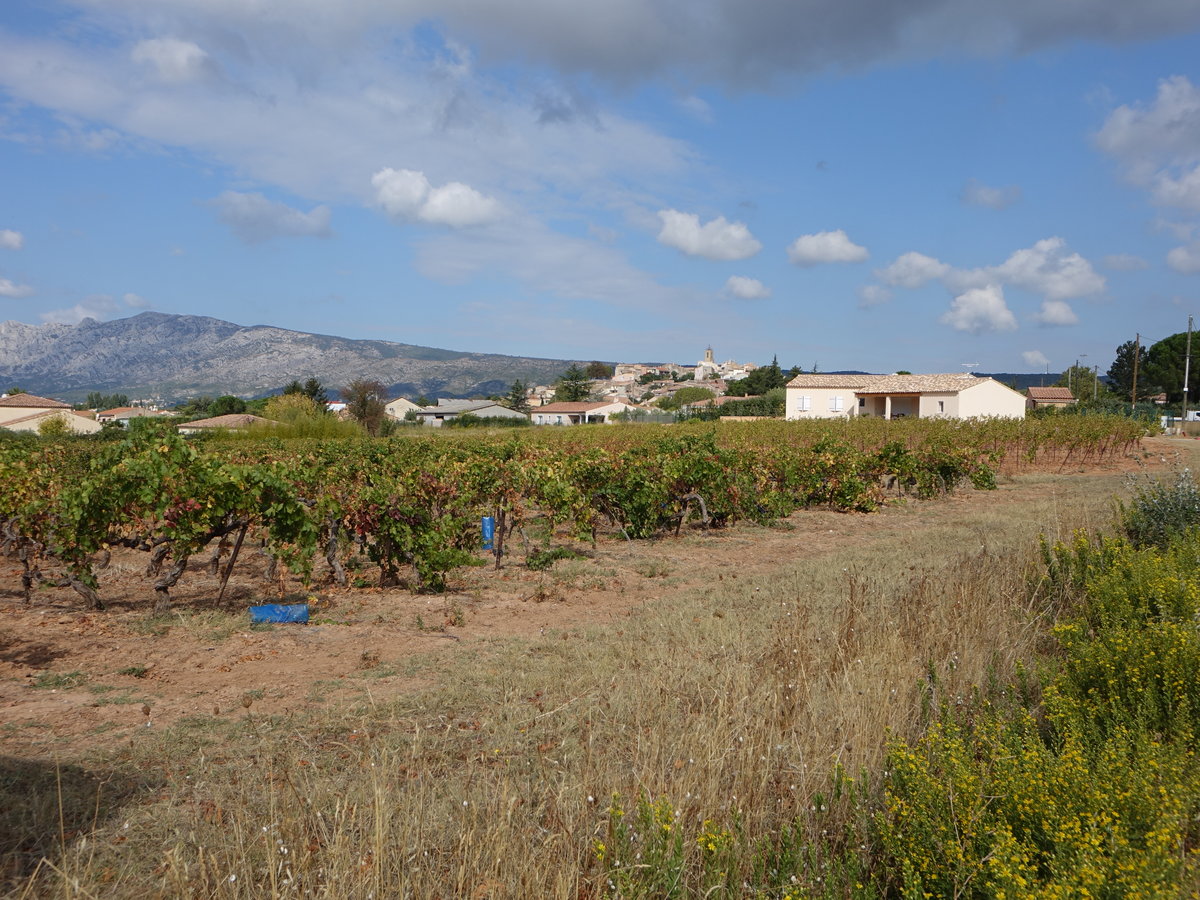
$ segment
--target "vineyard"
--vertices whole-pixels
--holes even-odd
[[[504,434],[404,435],[382,440],[284,441],[266,433],[245,438],[190,443],[169,430],[138,428],[121,442],[0,443],[0,532],[5,552],[19,560],[25,601],[39,582],[73,588],[93,609],[104,607],[104,572],[115,549],[143,552],[158,614],[170,608],[170,592],[200,553],[225,586],[242,553],[265,555],[269,579],[289,569],[306,584],[324,580],[347,586],[347,569],[368,559],[378,570],[378,584],[439,592],[455,567],[479,563],[479,518],[492,515],[496,523],[495,566],[518,544],[525,555],[560,541],[639,540],[689,527],[719,528],[744,520],[767,526],[801,508],[868,512],[901,493],[933,498],[967,481],[980,490],[994,487],[998,467],[1084,464],[1128,454],[1141,438],[1141,425],[1120,417],[1026,420],[805,423],[767,422],[696,426],[618,426]]]

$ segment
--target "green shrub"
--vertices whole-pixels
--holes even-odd
[[[1170,540],[1200,525],[1200,490],[1188,469],[1178,472],[1170,482],[1152,481],[1142,487],[1128,504],[1121,506],[1122,528],[1136,547],[1150,546],[1164,547]]]

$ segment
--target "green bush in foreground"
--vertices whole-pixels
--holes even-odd
[[[1200,524],[1200,490],[1188,469],[1177,473],[1172,481],[1166,483],[1155,481],[1139,489],[1129,504],[1121,508],[1123,529],[1135,547],[1154,546],[1163,547],[1173,538]]]

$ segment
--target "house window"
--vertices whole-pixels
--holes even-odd
[[[858,404],[859,408],[865,408],[865,398],[861,397],[858,400]]]
[[[811,397],[807,396],[802,396],[798,398],[798,404],[797,409],[800,411],[809,411],[811,408]]]
[[[563,424],[563,417],[559,414],[556,418],[556,424],[560,425]]]
[[[838,412],[842,411],[844,407],[844,397],[840,396],[834,396],[829,398],[829,411]]]
[[[944,412],[944,401],[940,400],[938,402],[938,411],[940,412]]]

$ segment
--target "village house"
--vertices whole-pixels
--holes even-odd
[[[126,428],[129,420],[134,418],[171,416],[170,412],[142,407],[126,407],[114,408],[97,412],[95,418],[101,425],[111,422],[115,422]]]
[[[1075,404],[1077,401],[1069,387],[1031,387],[1026,389],[1027,405],[1028,409],[1035,409],[1051,407],[1060,408]]]
[[[521,419],[527,418],[526,414],[507,408],[493,401],[485,400],[464,400],[439,398],[436,406],[416,409],[414,415],[422,424],[434,427],[439,427],[465,413],[482,418],[498,418]]]
[[[419,405],[405,398],[401,397],[390,401],[385,405],[385,414],[389,417],[396,420],[404,420],[408,412],[423,409]]]
[[[624,402],[602,401],[593,402],[555,402],[536,409],[530,414],[533,425],[557,425],[606,424],[612,422],[612,416],[622,412],[626,412],[640,408]]]
[[[0,396],[0,426],[10,431],[27,432],[37,432],[50,420],[60,419],[72,433],[87,434],[99,431],[101,427],[89,413],[75,412],[68,403],[25,393]]]
[[[787,384],[785,418],[792,420],[811,418],[847,418],[857,416],[879,417],[888,419],[941,417],[962,419],[980,417],[1025,418],[1026,397],[993,379],[963,373],[904,375],[826,374],[798,374]]]

